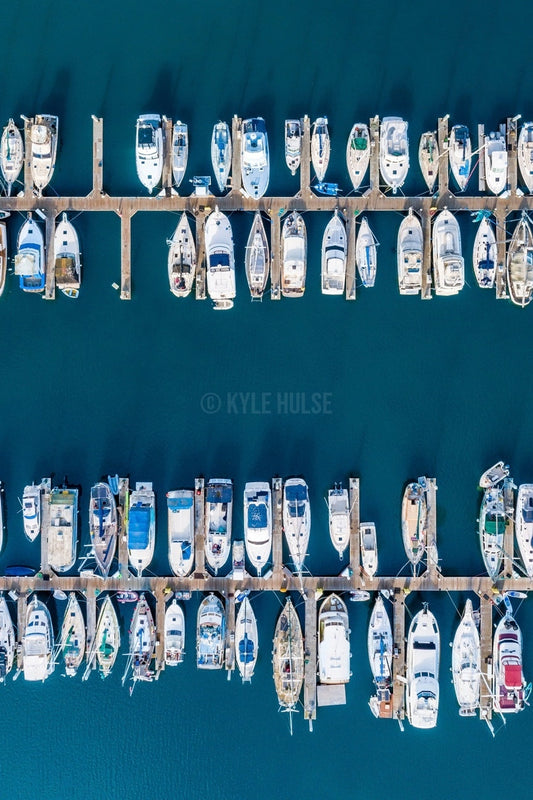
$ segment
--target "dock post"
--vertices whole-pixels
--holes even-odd
[[[350,477],[349,482],[350,525],[350,560],[351,580],[354,582],[359,579],[361,573],[360,567],[360,478]]]
[[[235,621],[236,615],[235,600],[235,596],[232,591],[227,598],[226,603],[226,632],[225,655],[225,668],[228,673],[228,681],[232,673],[235,668]]]
[[[129,579],[129,560],[127,534],[128,532],[129,506],[129,478],[120,478],[119,483],[119,491],[117,507],[118,519],[118,570],[121,576]]]
[[[22,117],[24,124],[24,195],[33,195],[33,183],[30,164],[31,164],[32,153],[31,136],[31,127],[33,123],[33,118]]]
[[[282,584],[283,567],[282,540],[282,503],[283,481],[279,476],[272,479],[272,500],[273,522],[272,565],[273,563],[273,588],[275,591],[279,590]]]
[[[131,300],[131,218],[135,212],[123,210],[119,214],[121,221],[121,283],[120,300]]]
[[[356,232],[356,222],[354,213],[351,213],[349,209],[344,209],[343,213],[346,221],[347,254],[346,269],[345,300],[356,300],[356,265],[355,254]]]
[[[442,118],[438,118],[438,137],[439,157],[438,180],[438,189],[440,198],[449,192],[449,167],[448,124],[449,114]]]
[[[157,679],[161,671],[165,669],[165,651],[164,634],[165,626],[166,600],[162,585],[159,585],[153,592],[156,603],[156,636],[155,659],[155,673]]]
[[[197,212],[196,219],[196,240],[197,262],[195,278],[195,295],[197,300],[202,300],[206,299],[206,264],[205,241],[205,228],[206,210],[202,209]]]
[[[94,589],[88,585],[86,592],[87,633],[86,644],[86,658],[89,658],[89,654],[94,652],[94,645],[96,633],[96,593]],[[95,667],[95,662],[93,657],[92,669]]]
[[[431,227],[431,218],[429,209],[423,208],[420,210],[423,235],[423,254],[421,290],[421,300],[432,299],[432,287],[433,283],[431,265],[432,248]]]
[[[103,186],[103,118],[99,118],[92,114],[93,128],[93,158],[92,181],[93,185],[91,194],[95,195],[104,195]]]
[[[194,510],[195,518],[195,567],[194,578],[205,578],[205,482],[203,477],[197,477],[195,481]]]
[[[232,121],[232,167],[230,180],[232,192],[241,192],[242,188],[241,159],[242,119],[235,115],[234,114]]]
[[[281,300],[281,257],[280,234],[281,221],[280,216],[281,209],[274,208],[270,210],[271,228],[271,300]]]
[[[486,720],[490,720],[492,716],[492,672],[493,668],[492,661],[492,612],[493,604],[491,598],[486,594],[482,594],[480,598],[480,632],[481,654],[481,676],[480,699],[480,718]]]
[[[310,192],[311,176],[311,147],[310,120],[307,114],[305,115],[302,121],[302,145],[300,169],[300,193],[304,196]]]
[[[173,127],[172,119],[163,116],[162,120],[163,144],[163,159],[162,182],[162,191],[165,196],[170,196],[172,192],[173,186],[172,155]]]
[[[436,495],[437,487],[435,478],[426,478],[426,482],[427,488],[426,492],[427,514],[427,572],[428,578],[432,581],[438,581],[440,577],[440,569],[438,563],[437,530],[437,506]]]
[[[479,164],[479,178],[478,187],[480,192],[486,192],[485,171],[485,160],[484,155],[485,155],[484,132],[484,124],[478,124],[478,142]]]
[[[405,657],[406,653],[405,638],[405,596],[402,590],[395,590],[393,598],[393,635],[394,639],[393,648],[393,716],[395,719],[402,720],[405,714],[404,704],[405,684],[405,672],[406,666]]]
[[[316,717],[316,700],[317,692],[316,688],[317,678],[317,618],[315,592],[311,589],[307,589],[304,596],[305,600],[305,660],[304,683],[304,719],[309,720],[309,725],[311,731],[312,729],[312,722]]]
[[[380,177],[379,166],[380,144],[379,140],[380,130],[380,119],[377,115],[370,119],[370,168],[370,191],[375,194],[379,192]]]
[[[506,134],[507,138],[508,168],[508,177],[510,194],[516,196],[517,192],[518,178],[517,147],[517,117],[507,118]]]
[[[46,258],[46,271],[44,299],[51,300],[55,299],[55,249],[54,245],[55,223],[55,214],[51,212],[46,214],[45,246]]]
[[[496,227],[495,233],[496,237],[497,257],[496,282],[496,299],[504,299],[508,297],[507,290],[506,267],[506,214],[504,210],[496,207],[495,211]]]

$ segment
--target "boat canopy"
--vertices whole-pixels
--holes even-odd
[[[485,528],[486,532],[490,535],[497,535],[504,534],[506,525],[504,517],[499,517],[494,520],[486,520],[485,524]]]
[[[77,286],[79,285],[79,277],[74,256],[72,255],[66,255],[56,259],[55,264],[55,268],[56,282],[66,286],[70,285]]]
[[[15,257],[15,269],[14,271],[16,275],[29,276],[36,276],[40,274],[38,252],[36,249],[25,249],[23,253],[18,253]]]
[[[129,514],[128,541],[128,545],[130,549],[142,550],[148,548],[148,536],[150,524],[150,520],[151,508],[139,505],[131,508]]]
[[[354,136],[352,140],[352,148],[362,151],[362,150],[366,150],[368,145],[368,141],[366,137]]]
[[[192,507],[193,503],[193,497],[178,497],[174,498],[167,498],[167,507],[172,510],[188,509]]]
[[[517,688],[522,686],[522,670],[520,664],[512,664],[510,665],[505,665],[504,672],[505,670],[505,680],[504,680],[506,688]]]
[[[232,500],[232,486],[216,485],[218,486],[208,486],[207,491],[207,502],[212,503],[230,503]]]
[[[258,529],[266,528],[267,524],[267,508],[265,504],[255,504],[251,503],[248,508],[248,516],[247,523],[249,528]]]
[[[229,267],[230,265],[229,253],[215,253],[209,256],[209,264],[211,268],[222,267]]]
[[[154,140],[154,128],[152,124],[148,123],[145,123],[139,126],[138,135],[138,142],[140,147],[144,147],[151,146]]]
[[[254,643],[248,636],[246,632],[243,639],[239,643],[239,658],[240,662],[245,664],[253,661],[255,656],[254,651]]]

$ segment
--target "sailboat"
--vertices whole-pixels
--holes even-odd
[[[106,678],[111,672],[120,648],[121,637],[117,615],[110,596],[106,596],[98,617],[95,640],[95,652],[99,670],[102,678]]]
[[[292,732],[292,712],[296,711],[296,705],[298,701],[304,678],[304,651],[302,630],[297,613],[289,596],[277,621],[273,641],[273,670],[274,682],[279,704],[282,710],[289,712],[291,717],[291,734]]]
[[[503,549],[506,521],[503,491],[500,486],[496,486],[485,489],[482,500],[479,521],[479,532],[482,555],[487,572],[492,579],[496,580],[501,569],[503,557]]]
[[[265,289],[269,274],[270,266],[270,255],[268,241],[260,212],[256,211],[248,239],[245,252],[245,265],[246,275],[252,299],[261,300]]]
[[[357,237],[355,253],[356,257],[356,263],[362,283],[364,287],[373,287],[375,283],[377,264],[377,242],[366,217],[363,217],[360,226],[359,232]]]
[[[197,261],[196,247],[187,215],[183,211],[171,239],[166,241],[169,246],[168,261],[168,274],[170,290],[176,297],[185,297],[190,293],[194,280]]]
[[[533,232],[526,212],[522,212],[522,216],[513,233],[507,254],[507,280],[511,301],[516,305],[524,307],[530,303],[533,296]]]
[[[66,675],[70,677],[75,676],[85,654],[86,638],[86,632],[83,614],[75,592],[70,592],[68,596],[68,600],[64,615],[60,637],[60,650],[62,651],[65,664]]]
[[[308,487],[304,480],[300,478],[291,478],[284,482],[283,493],[283,507],[282,511],[283,523],[283,528],[291,557],[296,571],[301,572],[303,567],[310,536],[311,516]]]
[[[376,692],[369,701],[370,708],[375,717],[387,718],[392,716],[392,674],[393,640],[391,623],[381,594],[378,593],[369,623],[367,641],[368,656]]]
[[[112,562],[115,555],[117,539],[117,512],[115,499],[108,484],[103,481],[91,487],[89,511],[89,525],[91,541],[97,565],[103,577],[107,577]]]
[[[168,666],[175,666],[183,661],[185,642],[185,622],[183,610],[175,598],[167,608],[165,614],[164,640],[165,658],[165,664]]]
[[[258,651],[258,631],[256,618],[248,597],[245,597],[241,602],[235,625],[235,645],[237,664],[243,682],[250,682],[254,672],[257,661]]]
[[[430,193],[433,192],[436,180],[438,176],[439,156],[439,148],[436,133],[432,131],[422,133],[419,145],[419,162],[422,174]]]
[[[330,153],[330,137],[328,127],[328,118],[319,116],[313,124],[313,128],[311,138],[311,159],[318,181],[323,181],[329,163]]]
[[[404,490],[401,515],[403,541],[406,554],[413,567],[413,572],[426,551],[427,537],[427,504],[425,487],[419,481],[409,483]]]
[[[19,129],[15,125],[14,121],[11,117],[4,128],[0,142],[0,167],[3,178],[7,185],[7,195],[10,196],[12,187],[17,180],[21,171],[24,161],[24,145],[22,136]]]
[[[517,542],[526,573],[528,577],[533,577],[533,484],[521,484],[518,489],[515,516],[515,533]]]
[[[451,130],[448,147],[449,157],[449,161],[453,176],[461,192],[465,190],[471,173],[471,157],[472,153],[470,133],[468,127],[464,125],[454,125]]]
[[[144,594],[141,595],[135,609],[131,625],[130,638],[130,651],[133,685],[138,681],[150,681],[154,678],[151,668],[151,663],[155,650],[155,641],[156,633],[152,614]],[[130,693],[134,690],[132,686]]]
[[[213,129],[211,145],[211,157],[214,174],[221,193],[225,190],[231,166],[232,158],[232,147],[231,136],[228,124],[225,122],[218,122]]]
[[[13,666],[15,651],[15,638],[14,627],[5,597],[2,592],[0,595],[0,683],[5,683],[6,678]]]
[[[473,613],[472,601],[467,599],[462,619],[456,631],[452,645],[452,671],[454,688],[459,706],[459,715],[464,716],[474,716],[479,705],[480,701],[481,669],[481,659],[480,638],[477,625]]]
[[[370,160],[370,140],[368,126],[363,123],[356,123],[351,130],[348,139],[346,151],[346,158],[348,171],[354,190],[358,190],[365,176]]]
[[[7,226],[6,226],[5,218],[0,220],[0,296],[4,293],[8,262],[7,239]],[[9,212],[5,212],[5,216],[9,216]]]

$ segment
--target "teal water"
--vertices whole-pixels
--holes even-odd
[[[177,222],[176,214],[138,214],[133,221],[133,300],[121,303],[111,284],[120,279],[119,224],[116,215],[84,214],[76,219],[84,251],[83,287],[79,300],[48,303],[20,293],[12,276],[0,303],[1,379],[0,476],[6,483],[7,537],[0,563],[38,563],[40,549],[24,540],[17,499],[25,483],[51,473],[83,486],[81,528],[85,542],[88,488],[103,474],[118,472],[155,483],[161,527],[153,571],[166,571],[165,490],[190,485],[197,474],[233,477],[239,498],[246,480],[303,473],[310,486],[313,514],[309,567],[314,574],[338,571],[338,560],[329,545],[324,493],[350,473],[361,475],[361,516],[377,521],[381,574],[395,574],[404,563],[398,518],[404,481],[423,473],[437,476],[439,549],[445,574],[482,573],[476,530],[479,473],[500,457],[511,463],[516,482],[533,481],[530,365],[531,315],[476,289],[472,275],[461,296],[422,302],[396,293],[395,238],[400,219],[393,214],[368,215],[380,243],[377,285],[352,303],[319,295],[320,243],[326,215],[307,215],[309,244],[308,287],[302,301],[250,304],[241,261],[252,215],[232,215],[240,268],[235,309],[214,315],[209,302],[176,301],[167,290],[165,240]],[[53,187],[58,193],[86,194],[91,182],[91,112],[104,117],[104,182],[110,194],[139,192],[134,166],[134,126],[137,113],[154,110],[188,122],[191,136],[190,176],[209,172],[209,141],[213,123],[232,114],[265,116],[272,146],[272,193],[296,192],[297,182],[284,167],[282,131],[285,117],[328,114],[334,150],[328,178],[347,188],[344,158],[346,137],[354,120],[398,112],[410,121],[412,169],[406,191],[421,189],[416,162],[417,137],[447,111],[455,122],[493,127],[507,115],[532,116],[528,26],[516,24],[529,4],[457,3],[438,14],[428,2],[392,2],[320,3],[265,4],[204,2],[200,5],[117,0],[113,3],[21,0],[3,9],[4,51],[0,117],[47,112],[60,115],[61,146]],[[366,657],[367,605],[350,604],[353,675],[344,708],[321,709],[311,735],[300,713],[291,739],[285,715],[279,714],[271,675],[270,641],[281,600],[265,594],[253,599],[261,634],[260,662],[251,687],[194,668],[194,627],[198,597],[187,603],[188,654],[184,665],[129,695],[119,684],[125,657],[107,682],[62,679],[59,669],[42,687],[10,681],[2,693],[4,737],[0,758],[2,796],[26,800],[163,797],[369,797],[470,798],[473,793],[524,795],[531,742],[531,710],[509,720],[494,742],[480,721],[459,719],[449,675],[449,642],[458,618],[451,597],[410,596],[408,606],[412,614],[429,598],[442,632],[441,703],[438,729],[424,733],[373,719],[366,705],[372,688]],[[277,395],[319,396],[322,414],[277,413]],[[533,676],[532,611],[525,602],[516,614],[525,634],[525,677]],[[270,413],[252,413],[241,397],[271,398]],[[460,217],[465,254],[472,245],[475,229],[466,213]],[[200,402],[208,392],[220,396],[221,410],[207,415]],[[512,767],[488,770],[503,751],[513,754]],[[241,531],[242,510],[238,501],[233,525]],[[10,219],[11,242],[23,219]]]

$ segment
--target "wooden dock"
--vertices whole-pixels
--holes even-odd
[[[300,169],[300,196],[303,198],[315,197],[310,190],[311,178],[311,143],[310,120],[306,114],[302,121],[302,145]]]
[[[346,269],[345,296],[346,300],[356,300],[356,260],[355,256],[356,238],[356,218],[353,213],[349,213],[344,208],[343,213],[346,223],[347,250]]]
[[[505,479],[503,487],[504,504],[506,516],[506,523],[503,548],[504,555],[503,562],[503,577],[506,579],[512,578],[514,570],[514,488],[513,482]]]
[[[427,488],[426,492],[427,514],[427,568],[428,576],[434,582],[440,580],[440,573],[437,543],[437,502],[436,497],[437,487],[435,478],[427,478],[426,481]]]
[[[305,631],[304,635],[305,647],[304,682],[304,719],[309,721],[310,728],[312,731],[312,721],[316,719],[317,693],[316,687],[317,681],[317,616],[315,592],[307,589],[304,596],[305,606]]]
[[[438,136],[439,159],[438,172],[438,189],[439,197],[442,197],[449,192],[449,155],[448,114],[446,116],[438,119],[438,128],[437,132]]]
[[[350,525],[350,568],[352,575],[361,575],[360,564],[360,483],[359,478],[350,477],[349,482]]]
[[[380,177],[379,162],[380,142],[379,138],[380,132],[380,123],[379,116],[374,116],[370,121],[369,131],[370,143],[370,196],[380,194]]]
[[[195,481],[194,508],[195,528],[195,562],[194,577],[200,579],[206,575],[205,558],[205,481],[203,477],[197,477]]]
[[[242,119],[235,114],[232,121],[232,164],[230,181],[231,185],[231,194],[238,193],[243,193],[241,163]]]
[[[393,597],[393,662],[392,666],[393,678],[393,718],[401,721],[405,715],[405,687],[406,665],[406,646],[405,623],[405,595],[403,590],[395,590]]]
[[[421,220],[423,239],[423,254],[421,284],[421,299],[432,299],[432,287],[433,283],[432,272],[432,248],[431,225],[431,217],[430,210],[421,209]]]
[[[86,627],[86,657],[88,657],[90,652],[94,652],[94,647],[96,632],[97,617],[96,610],[96,606],[97,594],[95,589],[93,592],[88,592],[86,596],[86,612],[87,616]],[[95,666],[93,658],[93,664],[90,666]]]
[[[235,660],[236,656],[235,649],[235,630],[236,618],[235,595],[232,591],[227,598],[225,607],[226,617],[226,632],[225,655],[225,668],[228,673],[228,679],[230,679],[232,673],[235,668],[236,664]]]
[[[103,119],[92,115],[93,127],[93,158],[92,179],[93,185],[91,194],[101,195],[104,193],[103,184]]]
[[[512,195],[516,195],[518,183],[518,158],[517,143],[518,139],[517,124],[517,117],[512,118],[507,118],[507,123],[506,127],[507,137],[508,171],[508,180],[509,190]]]
[[[129,577],[129,556],[128,549],[127,534],[129,511],[129,478],[121,478],[119,481],[119,491],[117,507],[118,523],[118,574],[127,580]]]
[[[271,221],[271,246],[270,250],[271,260],[271,300],[281,300],[281,250],[280,231],[281,225],[280,212],[272,208],[269,213]]]
[[[481,678],[480,705],[480,718],[486,720],[490,720],[492,715],[492,616],[493,602],[490,594],[484,592],[480,598],[480,634],[481,656]]]

